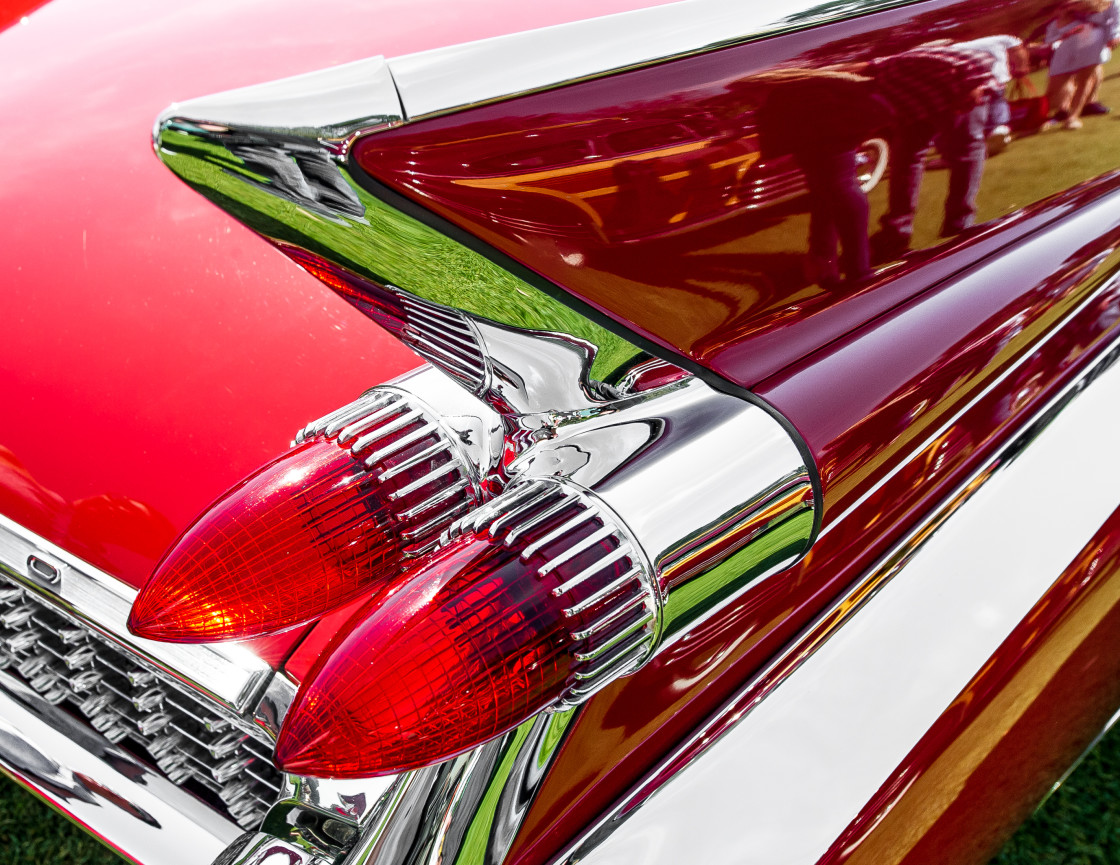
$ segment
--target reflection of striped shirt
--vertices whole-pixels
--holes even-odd
[[[880,91],[889,101],[897,113],[899,124],[917,121],[933,122],[946,121],[970,107],[968,95],[977,88],[993,84],[992,57],[987,52],[950,45],[920,47],[872,61],[867,73],[874,78]]]

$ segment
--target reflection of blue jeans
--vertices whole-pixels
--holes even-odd
[[[1010,106],[1003,92],[1000,91],[992,95],[988,103],[987,115],[984,132],[985,136],[990,135],[996,127],[1009,125],[1011,116]]]
[[[970,110],[956,114],[937,127],[920,123],[903,123],[896,136],[890,158],[889,211],[882,221],[884,231],[909,240],[913,230],[913,221],[926,158],[935,134],[949,171],[949,183],[942,234],[946,236],[958,233],[975,222],[975,200],[978,192],[986,154],[985,126],[990,105],[986,100]]]

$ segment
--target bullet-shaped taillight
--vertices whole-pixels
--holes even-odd
[[[360,611],[313,668],[288,712],[277,743],[277,762],[286,772],[323,777],[360,777],[422,766],[466,750],[503,733],[548,706],[577,701],[641,665],[656,644],[660,604],[642,552],[613,515],[593,497],[563,483],[539,480],[519,483],[454,527],[450,542],[420,570]]]
[[[460,446],[424,405],[405,391],[380,387],[301,431],[295,449],[271,462],[222,496],[195,521],[169,550],[135,600],[129,619],[130,630],[145,638],[176,642],[199,642],[250,637],[282,630],[312,619],[370,592],[376,594],[413,558],[431,548],[445,528],[479,501],[478,484]]]

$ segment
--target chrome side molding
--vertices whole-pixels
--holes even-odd
[[[761,862],[816,863],[934,723],[1092,538],[1120,502],[1120,463],[1099,456],[1112,451],[1120,417],[1120,342],[1116,344],[1056,397],[1019,435],[982,467],[781,655],[660,764],[558,861],[596,865],[641,861],[653,865],[689,859],[719,864],[739,861],[746,846]]]

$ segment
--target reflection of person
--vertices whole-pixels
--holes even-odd
[[[810,209],[809,249],[805,264],[806,279],[826,287],[840,283],[841,272],[849,282],[858,282],[870,274],[867,225],[869,210],[866,196],[858,181],[857,151],[861,144],[888,123],[889,110],[874,94],[869,78],[841,70],[788,70],[779,77],[758,117],[764,158],[790,153],[805,177]]]
[[[1081,117],[1096,91],[1103,76],[1103,63],[1109,59],[1120,35],[1120,15],[1113,0],[1073,0],[1062,7],[1057,16],[1048,23],[1044,39],[1054,49],[1049,66],[1047,97],[1054,114],[1043,128],[1048,129],[1060,123],[1067,129],[1074,130],[1081,128]],[[1095,102],[1089,113],[1105,113],[1107,109]]]
[[[888,213],[882,218],[882,230],[872,239],[874,258],[885,261],[899,256],[909,248],[925,159],[935,135],[949,170],[949,185],[941,234],[948,237],[974,224],[975,205],[986,154],[984,131],[993,84],[991,53],[950,44],[933,43],[872,61],[866,69],[896,113],[895,133],[891,151]]]
[[[958,48],[987,52],[992,57],[992,89],[987,100],[987,114],[985,124],[985,136],[1003,143],[1009,140],[1011,112],[1006,96],[1006,90],[1013,78],[1024,74],[1028,64],[1025,49],[1021,40],[1017,37],[1009,35],[996,35],[954,44]]]

